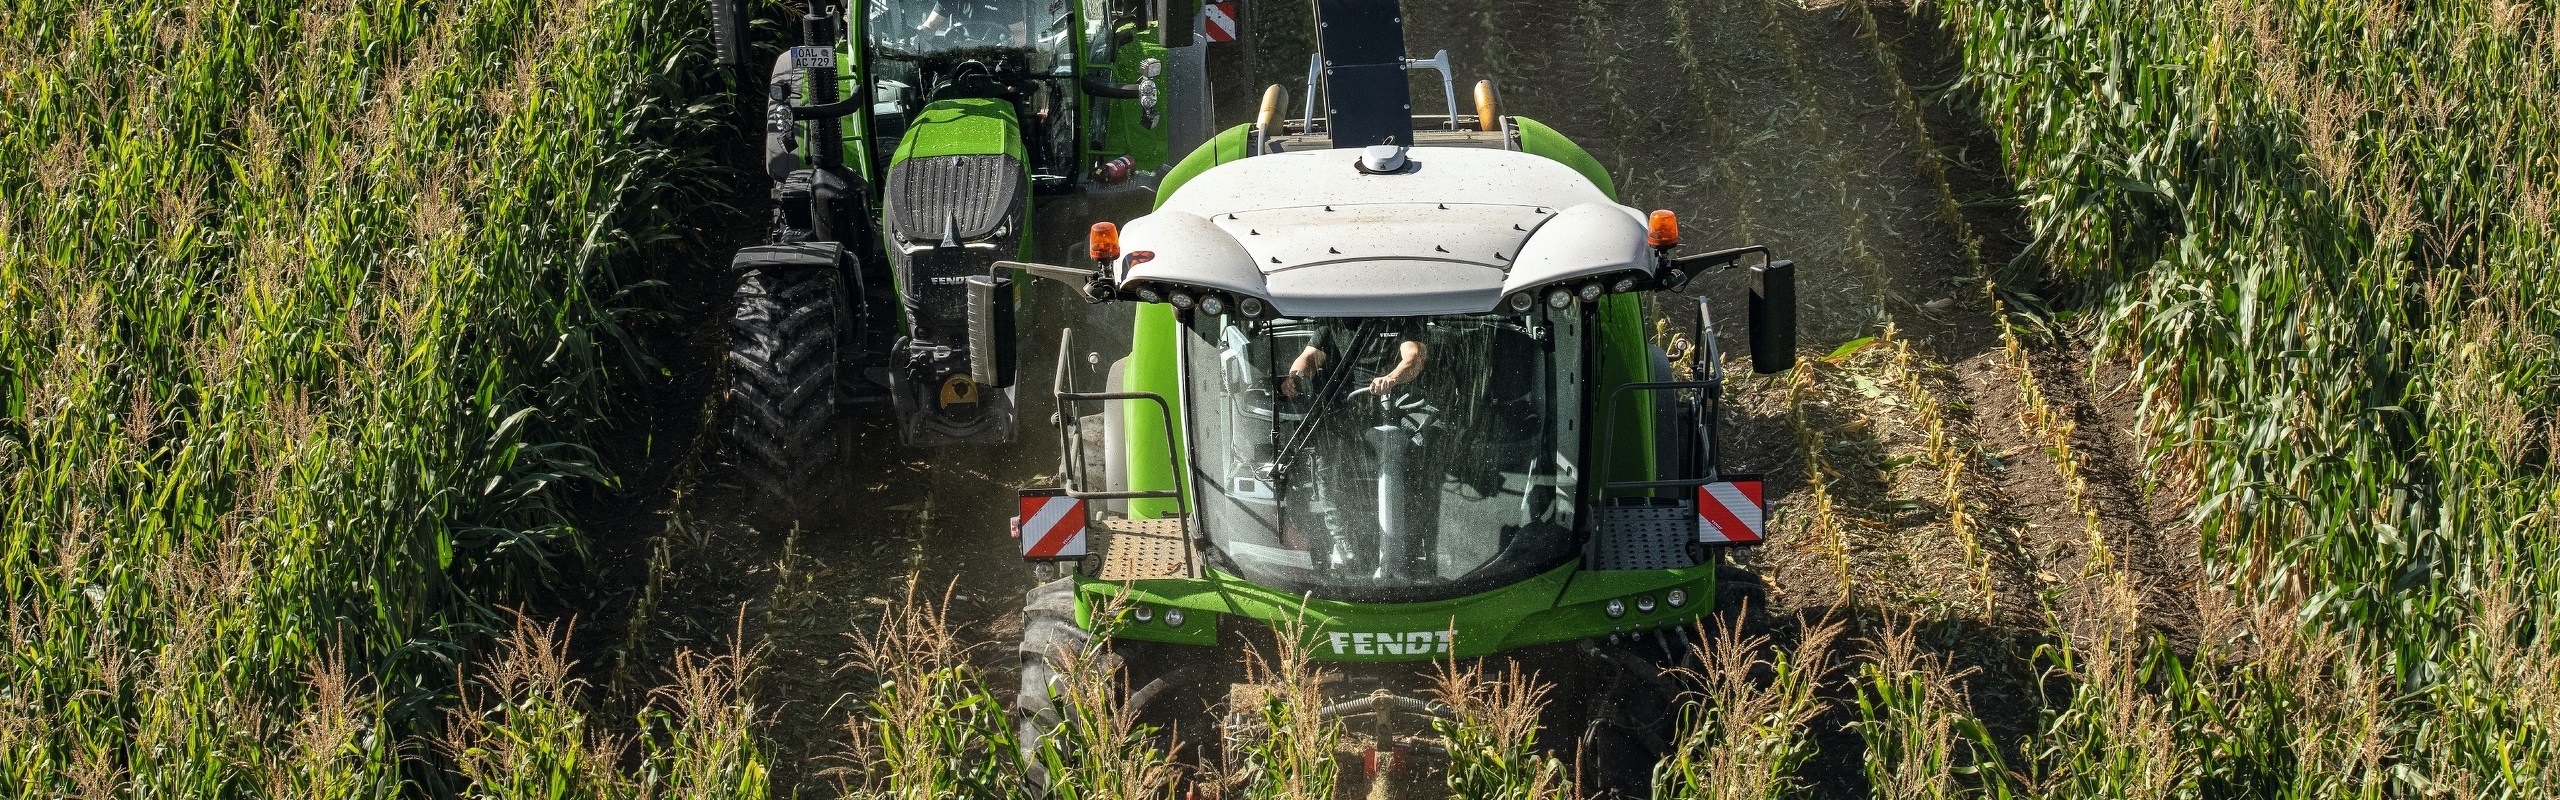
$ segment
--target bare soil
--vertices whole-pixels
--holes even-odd
[[[1738,380],[1726,410],[1727,471],[1764,473],[1774,498],[1772,542],[1742,560],[1766,584],[1767,624],[1785,645],[1798,616],[1849,618],[1854,638],[1918,620],[1925,640],[1964,670],[1972,707],[2004,741],[2020,741],[2038,714],[2038,669],[2026,662],[2059,598],[2087,579],[2089,541],[2047,440],[2030,429],[1984,283],[2003,280],[2026,238],[1994,141],[1950,91],[1960,66],[1925,9],[1858,0],[1570,0],[1566,2],[1405,0],[1408,53],[1450,50],[1462,96],[1479,76],[1497,81],[1506,112],[1538,118],[1574,137],[1609,167],[1627,204],[1679,211],[1692,250],[1762,243],[1798,265],[1803,375]],[[753,686],[778,795],[827,796],[867,680],[844,667],[849,638],[914,582],[952,599],[954,619],[994,665],[1010,664],[1022,593],[1033,584],[1005,532],[1017,489],[1052,482],[1057,453],[1045,393],[1057,328],[1072,324],[1104,365],[1125,346],[1098,336],[1115,320],[1051,294],[1027,322],[1024,425],[1011,445],[928,450],[901,447],[884,419],[860,424],[847,488],[820,514],[794,521],[763,513],[732,476],[722,399],[728,276],[715,265],[670,278],[670,314],[654,346],[669,370],[662,384],[626,388],[621,428],[600,454],[624,479],[578,510],[593,545],[592,568],[563,613],[580,614],[577,653],[622,703],[660,682],[674,651],[726,649],[735,637],[762,651]],[[2168,590],[2194,580],[2193,543],[2148,490],[2120,369],[2089,366],[2068,335],[2031,351],[2032,372],[2057,414],[2078,424],[2069,440],[2114,561],[2154,597],[2156,623],[2176,631],[2187,616]],[[1256,76],[1297,85],[1308,46],[1300,3],[1245,1]],[[1916,404],[1879,348],[1816,361],[1842,344],[1883,333],[1887,322],[1914,354],[1909,368],[1938,405],[1963,467],[1929,468]],[[1822,751],[1802,775],[1821,797],[1865,796],[1853,705],[1836,704],[1815,732]],[[1701,279],[1734,375],[1746,372],[1742,272]],[[1820,527],[1808,485],[1822,474],[1834,523]],[[1416,107],[1438,106],[1438,79],[1416,76]],[[1952,525],[1948,496],[1968,505],[1970,528]],[[1673,302],[1662,314],[1684,329],[1695,313]]]

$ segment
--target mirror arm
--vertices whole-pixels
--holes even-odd
[[[991,274],[1000,276],[1011,270],[1021,270],[1033,276],[1057,281],[1074,287],[1089,299],[1099,301],[1113,298],[1116,294],[1107,277],[1101,270],[1090,270],[1031,262],[997,261],[992,265]]]

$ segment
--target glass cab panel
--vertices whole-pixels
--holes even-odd
[[[964,97],[996,97],[1012,101],[1025,131],[1035,175],[1072,175],[1077,92],[1073,83],[1076,6],[1067,0],[867,0],[863,22],[873,93],[874,145],[884,164],[916,114],[932,101]]]
[[[1553,569],[1573,556],[1581,431],[1584,317],[1579,306],[1558,313],[1542,307],[1529,315],[1247,320],[1238,315],[1195,314],[1182,339],[1185,392],[1202,529],[1240,576],[1263,585],[1350,601],[1427,601],[1492,589]],[[1382,388],[1379,376],[1400,374],[1410,379]]]

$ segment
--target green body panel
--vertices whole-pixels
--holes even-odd
[[[1078,577],[1077,595],[1080,619],[1090,625],[1091,610],[1114,603],[1151,605],[1153,620],[1141,622],[1125,614],[1110,630],[1117,637],[1202,646],[1216,646],[1218,615],[1232,614],[1265,621],[1300,620],[1314,643],[1313,656],[1324,661],[1402,661],[1476,656],[1561,641],[1689,624],[1711,609],[1715,570],[1709,565],[1677,570],[1581,572],[1578,560],[1520,583],[1461,598],[1412,604],[1352,603],[1309,598],[1256,585],[1214,570],[1207,578],[1134,581],[1124,584]],[[1671,588],[1685,589],[1692,601],[1677,610],[1660,601]],[[1166,625],[1162,608],[1183,607],[1188,617],[1180,629]],[[1634,597],[1650,593],[1658,600],[1653,613],[1635,611]],[[1612,598],[1626,601],[1624,617],[1610,620],[1604,606]],[[1440,634],[1455,631],[1445,645]]]
[[[1613,181],[1598,161],[1577,144],[1552,128],[1529,118],[1514,116],[1513,120],[1523,151],[1558,161],[1572,168],[1596,185],[1613,200],[1617,198]]]
[[[1132,349],[1122,391],[1153,392],[1165,398],[1175,411],[1175,430],[1182,430],[1182,395],[1177,369],[1179,332],[1171,305],[1144,302],[1136,307]],[[1125,466],[1131,491],[1157,491],[1177,489],[1180,449],[1166,443],[1162,412],[1152,401],[1125,401],[1124,418],[1130,463]],[[1180,512],[1178,500],[1145,498],[1128,501],[1132,518],[1149,519]]]
[[[1187,181],[1210,168],[1224,163],[1241,160],[1250,155],[1251,141],[1251,125],[1238,125],[1220,133],[1194,150],[1162,177],[1157,190],[1158,199],[1171,197]]]
[[[1095,147],[1091,135],[1085,136],[1086,164],[1091,165],[1121,155],[1130,156],[1135,170],[1154,171],[1170,162],[1170,124],[1163,121],[1151,129],[1142,125],[1142,110],[1137,100],[1104,98],[1086,95],[1087,108],[1107,108],[1103,146]],[[1154,24],[1141,27],[1125,25],[1120,29],[1134,36],[1134,41],[1116,48],[1114,61],[1109,65],[1112,83],[1124,85],[1137,84],[1141,78],[1141,63],[1150,57],[1166,64],[1172,63],[1168,49],[1158,44]],[[1177,78],[1169,72],[1157,77],[1160,99],[1170,98],[1169,82]],[[1086,64],[1087,69],[1103,65]]]
[[[1598,460],[1605,450],[1610,463],[1590,480],[1587,496],[1595,498],[1603,496],[1598,486],[1603,482],[1621,480],[1650,480],[1655,478],[1655,404],[1661,393],[1630,391],[1616,398],[1614,408],[1607,407],[1612,393],[1622,384],[1653,381],[1651,349],[1645,335],[1640,295],[1633,294],[1606,295],[1597,303],[1592,328],[1597,335],[1595,351],[1597,358],[1590,387],[1592,415],[1587,424],[1593,438],[1588,458]],[[1622,491],[1610,496],[1638,496],[1646,491]],[[1599,438],[1605,434],[1615,440],[1605,445]]]
[[[941,156],[1003,154],[1029,165],[1012,103],[1003,100],[988,98],[958,98],[932,102],[925,107],[905,133],[891,161],[891,166],[910,159]]]

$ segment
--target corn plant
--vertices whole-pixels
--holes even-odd
[[[1566,796],[1568,786],[1563,761],[1538,751],[1539,714],[1553,685],[1538,680],[1534,674],[1524,674],[1515,660],[1500,674],[1488,677],[1481,662],[1462,667],[1454,658],[1442,664],[1434,686],[1435,699],[1453,711],[1452,717],[1434,720],[1434,728],[1443,736],[1448,755],[1447,784],[1453,796],[1494,800],[1536,800]]]
[[[1701,626],[1695,664],[1684,675],[1698,694],[1683,706],[1677,738],[1652,775],[1652,795],[1659,800],[1776,800],[1796,796],[1802,785],[1795,772],[1814,751],[1808,725],[1819,715],[1825,701],[1817,696],[1832,669],[1830,649],[1843,629],[1837,621],[1801,625],[1803,632],[1792,650],[1773,650],[1767,636],[1744,636],[1736,624],[1719,620],[1711,631]]]

